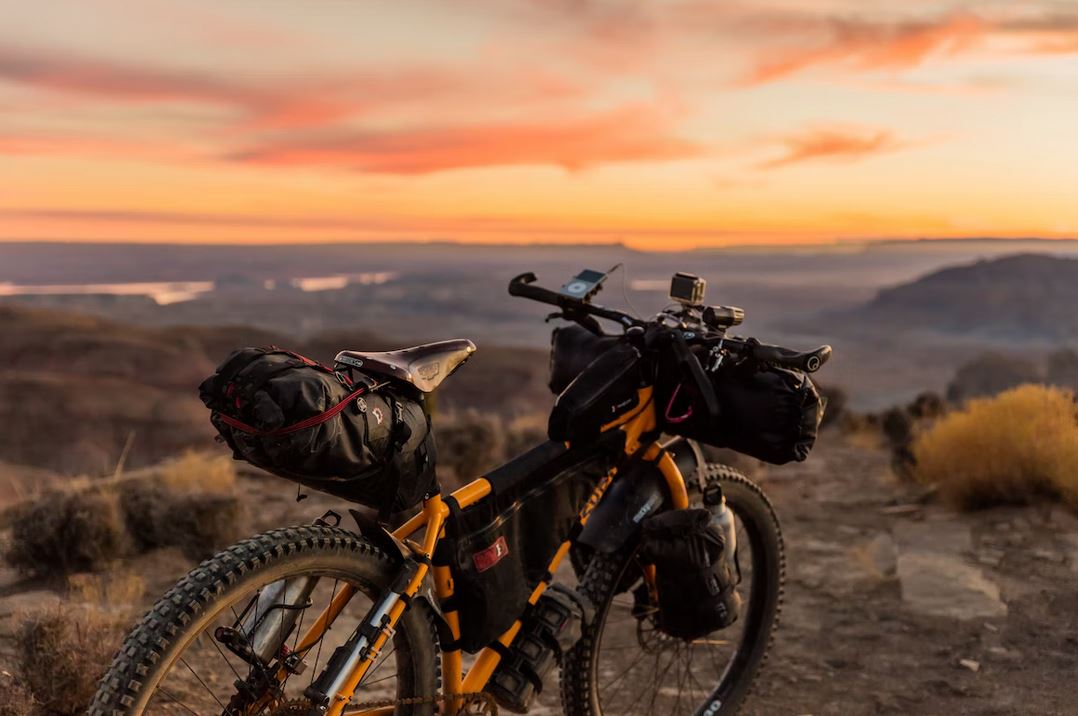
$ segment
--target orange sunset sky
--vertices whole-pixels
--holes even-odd
[[[446,2],[311,0],[51,0],[0,4],[0,240],[257,241],[457,240],[491,242],[622,242],[642,248],[817,242],[859,238],[981,235],[1062,237],[1078,235],[1078,0],[745,0],[741,2],[480,0]]]

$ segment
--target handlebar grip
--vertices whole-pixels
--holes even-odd
[[[799,352],[773,345],[758,344],[752,347],[752,356],[755,360],[781,367],[794,369],[809,373],[815,372],[826,363],[831,356],[833,350],[828,344],[811,351]]]
[[[568,298],[548,289],[532,285],[537,279],[536,275],[530,271],[514,277],[509,284],[508,291],[510,295],[523,297],[540,302],[561,307]]]

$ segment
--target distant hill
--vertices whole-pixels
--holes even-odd
[[[874,299],[846,316],[860,325],[886,330],[926,330],[957,337],[968,337],[1001,341],[1025,340],[1055,343],[1078,340],[1078,259],[1056,257],[1038,254],[1020,254],[936,271],[914,281],[880,291]]]
[[[4,347],[0,378],[0,463],[33,466],[63,473],[112,471],[129,441],[126,463],[130,468],[151,463],[189,447],[211,447],[214,433],[196,391],[199,384],[233,348],[251,345],[280,345],[328,362],[340,349],[379,350],[402,347],[358,331],[323,334],[300,340],[261,330],[231,326],[218,327],[186,326],[147,328],[80,314],[0,305],[0,331]],[[439,398],[440,409],[477,409],[511,415],[545,411],[552,400],[545,387],[547,366],[546,351],[483,345],[472,361],[446,383]]]

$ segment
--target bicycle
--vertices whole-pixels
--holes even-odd
[[[91,714],[183,713],[339,715],[497,713],[490,682],[533,612],[561,586],[551,587],[560,564],[568,555],[579,580],[574,593],[594,611],[577,614],[580,628],[560,654],[562,707],[569,716],[612,716],[633,713],[690,713],[714,716],[736,713],[766,655],[781,606],[785,556],[778,518],[762,489],[731,467],[706,463],[699,447],[689,439],[661,437],[662,421],[652,385],[639,386],[632,406],[602,425],[596,438],[580,444],[548,442],[452,492],[427,494],[418,513],[391,529],[366,514],[351,509],[357,528],[347,530],[333,512],[308,525],[273,530],[240,542],[196,567],[156,603],[124,641],[89,709]],[[547,550],[544,573],[530,589],[524,610],[465,666],[461,635],[473,626],[460,618],[473,605],[454,603],[458,575],[439,550],[471,507],[516,489],[568,454],[600,468],[567,536]],[[650,567],[637,559],[642,516],[687,508],[717,486],[735,517],[742,611],[733,626],[691,642],[670,638],[657,628],[653,609],[641,608],[639,590],[648,584]],[[561,317],[596,330],[598,318],[612,321],[623,329],[623,340],[645,349],[657,345],[703,349],[716,359],[752,360],[814,373],[831,355],[827,346],[803,354],[726,335],[742,319],[740,309],[704,307],[696,297],[647,320],[592,303],[591,295],[575,296],[538,287],[532,273],[512,279],[509,294],[556,306]],[[450,341],[387,354],[347,353],[381,379],[411,381],[428,393],[475,350],[469,341]],[[418,355],[436,366],[423,377],[407,370]],[[504,543],[482,559],[501,559]]]

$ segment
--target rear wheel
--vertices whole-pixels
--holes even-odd
[[[125,714],[268,714],[300,713],[304,689],[320,673],[334,649],[348,638],[373,603],[391,585],[396,571],[393,560],[353,532],[326,526],[305,526],[272,531],[243,541],[196,567],[161,599],[128,636],[100,686],[88,713],[97,716]],[[223,641],[221,629],[241,625],[245,614],[258,613],[259,604],[285,580],[306,579],[314,580],[308,597],[296,600],[300,608],[284,646],[294,651],[299,638],[315,622],[321,612],[347,585],[356,589],[355,594],[319,641],[305,652],[306,669],[287,678],[280,693],[265,699],[265,694],[246,697],[248,705],[237,708],[238,682],[258,683],[259,672],[275,673],[277,668],[248,663]],[[440,671],[436,634],[430,614],[418,600],[401,618],[394,637],[368,671],[356,694],[356,701],[415,699],[422,702],[399,706],[392,714],[433,715]],[[268,619],[282,618],[290,609],[267,611]]]
[[[562,670],[562,701],[567,716],[627,716],[631,714],[704,714],[714,716],[734,714],[744,700],[768,650],[781,605],[784,570],[784,550],[778,521],[768,500],[759,487],[731,467],[708,464],[704,481],[721,485],[727,504],[735,515],[742,604],[738,620],[729,627],[688,643],[658,631],[652,618],[640,615],[639,605],[634,609],[633,588],[642,581],[643,573],[634,549],[612,554],[591,556],[578,588],[597,606],[594,620],[584,630],[581,640],[568,654]],[[699,494],[692,500],[699,506]]]

